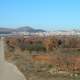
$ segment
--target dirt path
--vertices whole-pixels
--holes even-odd
[[[12,64],[7,62],[6,60],[5,62],[4,53],[4,44],[5,46],[4,42],[4,38],[2,36],[0,43],[0,80],[26,80],[23,74],[18,70],[16,66]]]

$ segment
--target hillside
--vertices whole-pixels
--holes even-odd
[[[40,29],[35,29],[31,27],[27,26],[23,26],[25,27],[20,27],[15,29],[9,28],[2,28],[1,26],[0,31],[0,33],[6,33],[4,34],[15,32],[46,32],[44,30]]]

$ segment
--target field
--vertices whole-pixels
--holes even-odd
[[[27,80],[80,80],[80,37],[74,36],[65,36],[67,37],[61,36],[53,36],[43,37],[45,38],[41,37],[37,37],[33,36],[34,37],[25,37],[27,38],[21,37],[9,37],[5,38],[5,45],[6,43],[5,52],[5,57],[7,61],[16,65],[19,69],[25,76]]]

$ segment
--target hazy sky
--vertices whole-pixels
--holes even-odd
[[[0,26],[3,27],[11,27],[15,28],[21,26],[32,26],[34,28],[39,28],[49,30],[64,29],[80,29],[80,0],[0,0]]]

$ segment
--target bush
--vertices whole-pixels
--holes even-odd
[[[30,51],[30,52],[33,51],[46,51],[46,49],[43,44],[38,43],[30,44],[28,43],[26,47],[26,49]]]
[[[37,43],[39,44],[34,44],[33,46],[33,50],[36,51],[45,51],[46,49],[43,44],[41,44]]]

